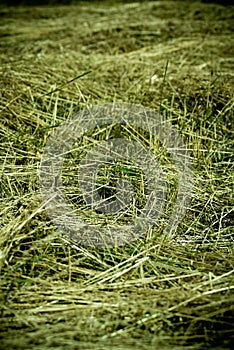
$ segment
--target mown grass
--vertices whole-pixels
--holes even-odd
[[[233,342],[233,268],[233,187],[234,183],[233,160],[234,139],[233,134],[233,8],[198,2],[156,1],[127,3],[83,2],[69,6],[1,7],[0,79],[0,131],[1,135],[0,156],[1,219],[0,226],[1,313],[0,317],[1,349],[139,349],[191,349],[231,349]],[[49,134],[67,118],[89,106],[111,102],[128,102],[145,106],[161,113],[178,130],[189,150],[194,170],[194,191],[190,205],[173,238],[163,235],[172,205],[175,184],[170,155],[164,152],[161,162],[169,188],[169,202],[164,214],[143,238],[120,247],[97,249],[84,246],[63,236],[53,224],[42,203],[38,173],[41,159]],[[91,222],[106,225],[118,220],[88,209],[82,210],[82,202],[73,176],[79,159],[89,147],[109,135],[117,132],[126,137],[133,135],[158,154],[160,146],[138,130],[116,130],[113,125],[112,131],[106,127],[101,134],[92,132],[77,143],[81,150],[67,158],[63,170],[64,185],[75,207]],[[100,172],[99,185],[115,185],[118,176],[132,178],[139,206],[144,204],[142,193],[144,174],[129,164],[116,164]],[[107,187],[105,195],[115,195]]]

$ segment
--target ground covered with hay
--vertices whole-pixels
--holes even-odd
[[[233,7],[195,1],[95,2],[85,2],[64,6],[38,6],[0,7],[1,24],[0,33],[0,140],[0,186],[1,192],[0,215],[0,310],[0,349],[17,350],[123,349],[230,349],[234,343],[233,328],[234,319],[233,310],[234,295],[233,222],[234,187],[233,156],[234,143],[233,130],[233,47]],[[109,102],[126,102],[145,106],[161,113],[177,130],[189,149],[194,171],[194,190],[189,207],[173,238],[163,234],[168,217],[166,213],[142,239],[122,246],[97,249],[82,245],[61,234],[49,217],[41,199],[38,171],[46,141],[55,128],[70,116],[90,106]],[[81,202],[75,198],[76,188],[72,175],[72,167],[69,162],[64,169],[64,179],[74,207],[80,211]],[[100,215],[91,209],[86,216],[95,224],[108,225],[108,220],[100,222]],[[100,141],[100,133],[90,133],[89,139]],[[103,138],[111,131],[107,128],[101,132]],[[166,177],[173,193],[169,172]],[[134,137],[147,138],[138,131]],[[112,169],[112,177],[122,175]],[[109,176],[107,168],[101,183]],[[85,149],[86,143],[81,140],[80,147]],[[138,203],[143,196],[138,192]],[[118,224],[112,217],[111,225]]]

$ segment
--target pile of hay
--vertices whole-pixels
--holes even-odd
[[[68,6],[0,7],[1,20],[0,65],[1,74],[0,87],[0,186],[1,192],[0,215],[0,256],[1,286],[0,303],[1,309],[0,324],[1,336],[0,349],[33,349],[38,350],[65,349],[184,349],[216,348],[230,349],[233,342],[234,263],[233,254],[233,188],[234,184],[233,169],[233,36],[232,29],[234,8],[198,2],[170,1],[114,2],[78,2]],[[167,217],[158,222],[143,238],[121,247],[98,249],[85,247],[63,236],[53,224],[42,203],[38,173],[40,162],[46,142],[53,129],[75,113],[89,106],[109,102],[128,102],[145,106],[161,113],[177,130],[188,147],[193,165],[195,179],[193,196],[189,209],[177,230],[175,239],[163,235],[163,225]],[[98,220],[98,213],[92,212],[89,220]],[[76,190],[71,176],[67,185]]]

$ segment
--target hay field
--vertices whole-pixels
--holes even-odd
[[[233,74],[234,46],[233,25],[234,7],[197,1],[89,2],[74,2],[70,5],[24,6],[12,7],[0,5],[0,186],[1,192],[0,215],[0,350],[68,350],[83,349],[108,350],[153,349],[231,349],[234,342],[233,328],[234,280],[233,232],[234,228],[233,111]],[[194,169],[194,191],[190,205],[173,238],[168,237],[163,231],[168,218],[167,212],[143,238],[120,247],[95,249],[70,240],[59,231],[51,220],[42,202],[38,175],[41,159],[48,137],[58,125],[74,114],[93,105],[114,102],[126,102],[145,106],[158,112],[173,125],[186,143]],[[63,172],[71,174],[66,179],[68,188],[76,194],[71,168],[67,167]],[[91,210],[87,215],[92,222],[98,224],[101,215]],[[95,142],[101,137],[90,134]],[[109,131],[107,127],[101,136],[105,137]],[[79,202],[72,202],[79,210]]]

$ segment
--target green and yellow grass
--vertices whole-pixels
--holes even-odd
[[[234,261],[233,256],[234,150],[233,123],[233,7],[182,1],[126,2],[79,2],[71,6],[0,7],[1,16],[0,67],[0,186],[1,192],[0,215],[0,260],[1,280],[0,349],[34,349],[38,350],[67,349],[153,349],[230,349],[233,343]],[[188,147],[194,169],[194,192],[190,206],[176,233],[176,239],[162,235],[167,219],[167,212],[143,238],[121,247],[96,249],[81,245],[64,237],[54,225],[44,207],[40,194],[38,171],[46,141],[55,128],[75,113],[90,106],[109,102],[126,102],[143,105],[161,113],[177,130]],[[75,199],[77,188],[73,180],[71,166],[64,167],[64,182],[74,196],[70,199],[79,211],[80,202]],[[101,184],[121,175],[121,171],[111,168],[99,177]],[[91,211],[87,214],[93,223],[109,224],[98,213]],[[94,144],[111,131],[106,127],[102,135],[88,134]],[[91,146],[83,139],[79,145],[84,148]],[[139,189],[136,200],[141,201],[141,193]]]

